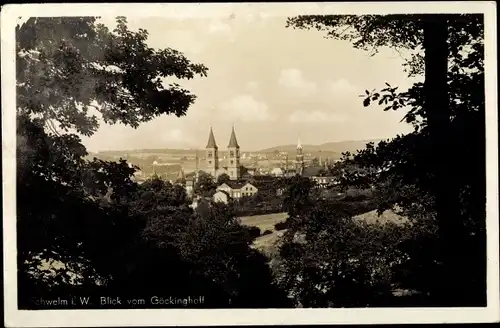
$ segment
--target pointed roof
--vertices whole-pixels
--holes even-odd
[[[232,132],[231,134],[229,143],[228,148],[239,148],[239,145],[238,145],[235,133],[234,126],[232,128]]]
[[[210,128],[210,132],[208,142],[206,148],[218,148],[216,144],[216,143],[212,128]]]
[[[186,178],[185,173],[182,167],[181,170],[180,170],[178,175],[178,179],[184,179]]]
[[[302,145],[301,144],[300,139],[298,139],[297,148],[298,149],[303,149]]]

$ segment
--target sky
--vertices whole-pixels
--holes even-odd
[[[234,15],[178,19],[170,17],[127,17],[129,28],[135,31],[141,27],[149,32],[148,45],[153,48],[173,48],[182,52],[192,61],[209,67],[208,76],[179,82],[198,97],[185,117],[163,116],[142,125],[136,129],[119,124],[110,126],[103,123],[95,134],[89,138],[82,138],[89,151],[172,148],[205,148],[211,126],[220,149],[226,149],[233,124],[241,149],[251,151],[284,144],[295,144],[299,138],[303,144],[320,144],[328,142],[385,138],[411,131],[411,126],[400,121],[405,113],[397,111],[384,112],[380,106],[362,107],[364,90],[382,89],[387,82],[404,90],[412,85],[402,67],[403,59],[395,50],[383,49],[375,57],[362,50],[354,49],[349,42],[324,38],[324,32],[286,29],[286,16],[269,16],[249,13]],[[100,20],[110,27],[114,27],[114,17],[105,17]]]

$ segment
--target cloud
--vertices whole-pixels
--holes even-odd
[[[254,90],[258,88],[259,86],[258,82],[254,81],[250,81],[247,83],[247,87],[250,89]]]
[[[180,129],[182,128],[171,128],[173,129],[166,128],[162,128],[159,137],[161,144],[166,146],[173,147],[189,147],[193,145],[193,141],[188,134],[185,133],[186,128]]]
[[[212,19],[209,24],[208,29],[206,30],[209,35],[212,36],[219,37],[225,39],[229,42],[232,43],[236,41],[235,33],[233,30],[232,26],[226,22],[225,22],[219,18],[215,19]]]
[[[170,29],[165,32],[160,38],[168,40],[168,46],[183,52],[194,54],[200,54],[204,51],[207,44],[207,40],[200,40],[197,36],[192,30],[182,29]],[[148,42],[154,41],[152,42],[159,43],[163,40],[157,40],[150,37],[151,40]]]
[[[328,91],[336,95],[346,96],[359,95],[364,91],[362,90],[361,90],[357,87],[353,85],[347,80],[343,78],[339,79],[339,80],[332,82],[328,84]]]
[[[255,121],[262,121],[274,119],[270,113],[267,104],[263,102],[259,102],[250,95],[243,94],[234,97],[228,101],[223,103],[218,110],[220,117],[229,120],[239,120],[244,122]]]
[[[231,26],[230,25],[223,22],[219,19],[214,19],[210,22],[208,31],[211,33],[216,34],[220,34],[227,35],[231,34],[232,30]]]
[[[347,121],[347,117],[343,115],[334,113],[329,113],[322,111],[317,110],[311,111],[302,110],[298,110],[294,112],[289,116],[289,121],[295,123],[342,123]]]
[[[288,88],[293,89],[294,92],[298,92],[302,95],[309,95],[313,94],[316,90],[316,83],[312,81],[309,81],[303,78],[302,73],[299,69],[294,68],[282,69],[278,82],[282,86]]]

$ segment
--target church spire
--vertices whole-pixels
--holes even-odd
[[[234,127],[234,125],[233,125],[229,143],[228,148],[239,148],[239,146],[236,137]]]
[[[211,126],[208,142],[206,148],[213,148],[217,149],[218,148],[216,144],[215,138],[213,132],[212,128]]]
[[[177,180],[183,182],[181,181],[185,181],[186,177],[185,179],[185,173],[183,168],[181,166],[181,168],[178,174],[177,179]]]
[[[297,149],[303,149],[302,145],[301,144],[300,138],[299,137],[297,144]]]
[[[296,159],[295,163],[296,173],[302,176],[304,168],[304,163],[303,148],[300,141],[300,137],[298,140],[296,154]]]

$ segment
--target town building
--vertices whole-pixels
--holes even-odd
[[[270,174],[276,177],[282,177],[284,174],[283,169],[279,167],[275,167],[277,168],[273,168],[270,172]]]
[[[189,198],[193,197],[194,191],[194,186],[195,182],[194,179],[186,179],[185,185],[185,189],[187,194]]]
[[[223,174],[227,174],[231,179],[236,181],[240,179],[243,172],[247,170],[240,164],[240,147],[237,141],[235,131],[233,126],[229,142],[227,148],[227,156],[223,158],[227,161],[224,166],[220,166],[219,157],[219,151],[212,128],[210,130],[208,142],[206,148],[206,169],[205,171],[215,178]]]
[[[325,187],[336,184],[337,182],[335,178],[331,176],[312,176],[311,179],[316,182],[317,185],[321,187]]]
[[[276,167],[271,170],[269,174],[274,177],[292,177],[298,175],[308,178],[316,182],[319,187],[325,187],[335,183],[335,178],[329,175],[328,161],[319,160],[306,162],[304,158],[304,150],[299,139],[297,144],[295,160],[293,163],[293,168],[290,168],[288,164],[288,154],[286,153],[285,165],[282,163],[281,167]]]
[[[258,188],[249,182],[241,181],[228,181],[217,187],[217,191],[223,191],[227,193],[230,198],[235,199],[239,199],[243,197],[250,197],[254,195],[258,192]]]
[[[227,192],[223,190],[218,190],[213,196],[213,201],[216,202],[220,202],[226,204],[231,200],[231,197],[228,192]]]
[[[299,139],[296,150],[295,172],[295,174],[301,175],[303,174],[304,166],[304,161],[303,148]]]
[[[325,187],[335,183],[335,178],[328,175],[327,165],[321,165],[323,161],[306,163],[304,159],[304,149],[299,139],[296,148],[295,160],[288,164],[288,153],[286,157],[285,165],[271,169],[268,173],[263,175],[263,170],[259,168],[246,168],[240,164],[240,147],[237,140],[234,126],[232,129],[227,148],[227,155],[224,160],[224,166],[219,159],[219,149],[217,145],[214,133],[211,127],[205,153],[205,172],[209,174],[216,179],[223,174],[227,174],[231,180],[217,187],[215,195],[211,198],[215,201],[226,203],[231,199],[238,199],[255,195],[260,190],[267,193],[271,190],[276,193],[280,193],[280,191],[274,187],[274,182],[277,178],[286,177],[292,177],[298,175],[308,178],[316,182],[319,187]],[[196,171],[185,175],[182,170],[179,174],[179,178],[184,178],[186,182],[185,185],[187,194],[192,198],[194,189],[198,176],[198,156],[196,156]]]

